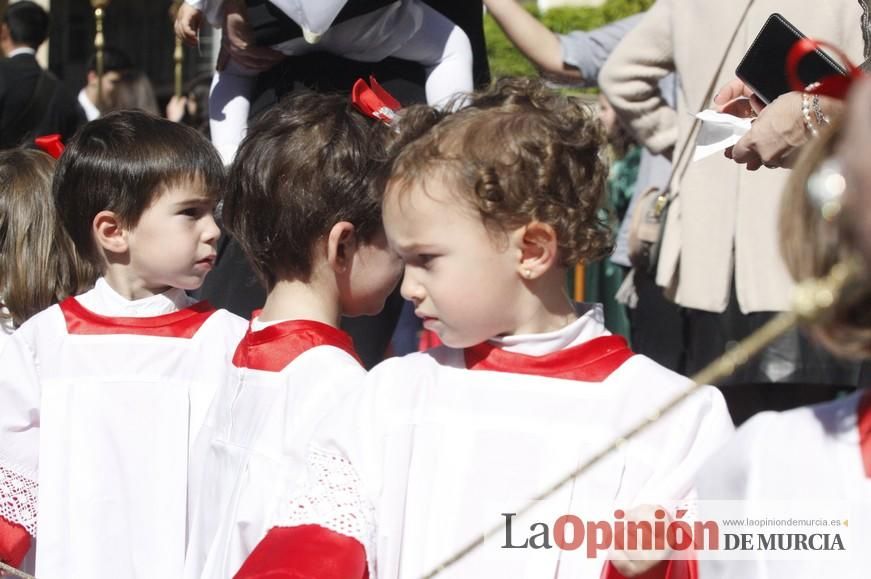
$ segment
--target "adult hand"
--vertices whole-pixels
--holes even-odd
[[[217,70],[223,70],[230,58],[246,69],[256,72],[262,72],[272,67],[283,59],[284,55],[279,52],[267,47],[259,47],[254,45],[252,32],[248,24],[245,3],[241,0],[227,0],[224,5],[224,13],[222,43],[217,65]]]
[[[719,89],[714,98],[715,111],[728,114],[742,118],[751,118],[757,116],[765,106],[764,102],[757,96],[739,79],[734,79]]]
[[[779,97],[760,111],[751,128],[734,146],[726,150],[725,155],[738,163],[746,165],[747,170],[758,170],[761,166],[772,167],[787,166],[791,160],[791,154],[808,141],[810,135],[805,125],[802,113],[802,92],[790,92]]]
[[[176,123],[180,122],[184,117],[188,100],[186,96],[179,96],[173,95],[167,105],[165,111],[167,119]]]
[[[174,28],[176,36],[188,45],[196,46],[198,39],[198,33],[202,20],[202,12],[198,9],[184,3],[179,6],[174,23]]]

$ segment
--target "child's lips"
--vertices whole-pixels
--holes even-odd
[[[206,265],[212,267],[214,264],[216,258],[216,254],[212,254],[197,261],[196,264],[199,265]]]

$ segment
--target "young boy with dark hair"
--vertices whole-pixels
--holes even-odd
[[[210,440],[203,436],[201,485],[193,491],[200,497],[191,522],[192,534],[185,577],[230,578],[271,527],[274,511],[304,469],[307,444],[318,422],[359,384],[365,375],[350,337],[338,328],[340,316],[376,315],[401,277],[402,263],[388,246],[382,224],[379,199],[393,156],[405,140],[434,123],[440,114],[424,106],[405,114],[398,133],[354,110],[345,97],[302,93],[287,99],[261,116],[242,143],[231,171],[222,213],[226,227],[240,243],[268,291],[265,307],[252,318],[251,327],[233,357],[237,373],[219,393],[206,421]]]
[[[245,330],[244,320],[202,302],[193,304],[184,291],[198,288],[212,267],[219,231],[212,214],[223,179],[223,166],[214,148],[193,129],[137,111],[112,113],[83,127],[61,156],[52,187],[58,215],[80,254],[103,272],[92,290],[54,305],[28,320],[0,349],[0,560],[18,566],[33,537],[37,538],[36,574],[41,577],[112,577],[181,576],[184,559],[187,521],[189,454],[217,386],[224,383],[232,352]]]

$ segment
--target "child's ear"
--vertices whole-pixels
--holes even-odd
[[[529,280],[537,279],[550,270],[557,261],[558,247],[557,234],[551,225],[537,221],[533,221],[525,226],[515,231],[516,242],[520,250],[520,259],[518,265],[518,272],[522,278]]]
[[[336,273],[343,273],[347,271],[352,261],[357,248],[357,238],[354,225],[346,221],[342,221],[335,224],[330,231],[327,240],[327,259],[330,266]]]
[[[96,241],[97,245],[107,252],[118,254],[126,252],[128,248],[127,230],[122,226],[117,214],[111,211],[101,211],[94,218],[92,225],[92,232]]]

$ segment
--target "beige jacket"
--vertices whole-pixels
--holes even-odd
[[[684,307],[722,313],[728,302],[733,272],[739,305],[743,313],[787,310],[793,284],[779,254],[777,226],[781,196],[789,171],[763,168],[753,173],[719,154],[690,165],[682,181],[671,189],[679,194],[669,211],[656,280]],[[749,0],[659,0],[614,51],[599,75],[600,86],[619,113],[651,151],[661,152],[673,148],[679,152],[692,126],[692,114],[713,105],[702,102],[723,54]],[[860,23],[862,12],[856,0],[755,0],[715,83],[715,90],[733,78],[736,66],[768,16],[778,11],[807,35],[831,41],[842,48],[857,63],[862,61],[863,39]],[[658,91],[657,81],[671,71],[678,72],[677,112],[667,107]]]

